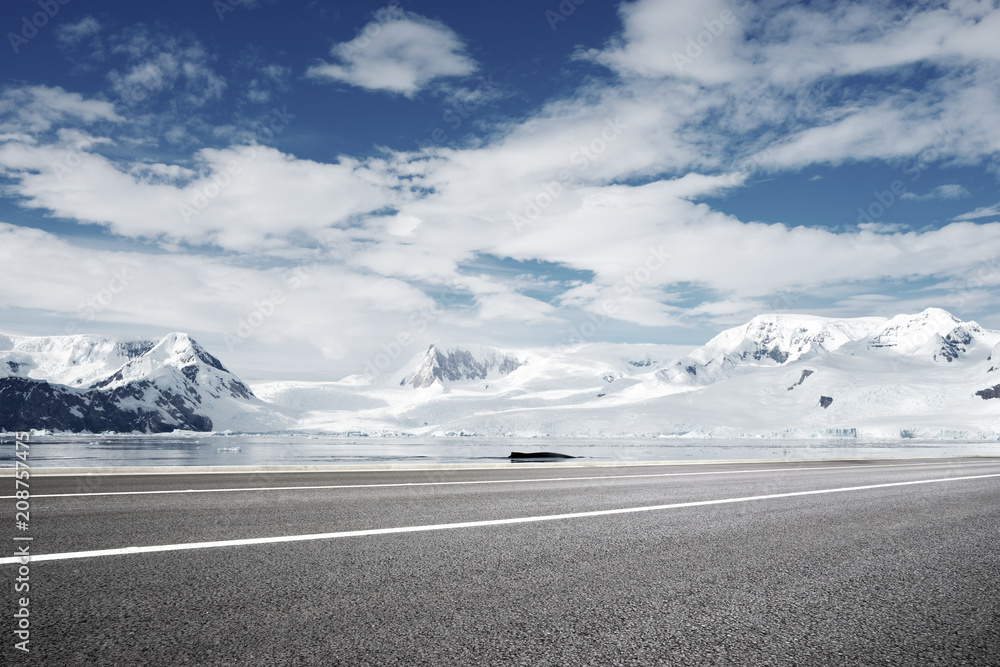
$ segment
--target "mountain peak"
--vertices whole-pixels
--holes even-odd
[[[167,335],[158,343],[150,349],[146,356],[163,363],[172,363],[181,366],[187,366],[199,361],[222,372],[229,372],[218,359],[209,353],[187,334],[179,332],[174,332]]]
[[[754,317],[747,324],[724,331],[700,348],[661,371],[661,378],[674,383],[703,385],[744,367],[782,365],[811,356],[831,353],[846,345],[858,343],[870,350],[888,348],[905,355],[919,354],[929,359],[951,361],[966,353],[978,338],[993,344],[995,334],[985,331],[974,322],[964,322],[941,308],[929,308],[917,314],[902,314],[889,319],[878,317],[845,318],[839,319],[797,314],[765,314]]]
[[[875,332],[868,342],[868,349],[889,348],[904,354],[912,354],[925,347],[932,346],[936,349],[948,339],[962,339],[967,345],[973,336],[985,333],[975,322],[964,322],[950,313],[940,308],[928,308],[920,313],[911,315],[905,314],[898,315],[886,321],[879,331]]]
[[[25,426],[76,431],[168,431],[174,429],[210,430],[221,423],[228,425],[257,424],[272,418],[245,384],[188,335],[174,331],[158,341],[126,339],[95,335],[36,337],[0,336],[0,427],[7,429]]]
[[[750,365],[780,365],[797,360],[811,354],[819,354],[835,350],[848,343],[868,335],[886,320],[881,318],[838,319],[798,314],[763,314],[753,318],[746,324],[723,331],[705,345],[661,372],[661,376],[672,382],[703,384],[739,367]]]
[[[417,365],[416,369],[404,376],[399,385],[409,385],[415,388],[425,388],[437,383],[469,381],[503,377],[511,373],[524,363],[514,355],[493,347],[479,345],[461,346],[439,343],[430,344],[426,352],[414,358]]]

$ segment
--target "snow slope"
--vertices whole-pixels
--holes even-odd
[[[364,383],[354,379],[338,383],[267,383],[253,386],[260,397],[301,413],[298,428],[327,432],[406,433],[434,435],[473,434],[497,436],[677,436],[681,435],[799,437],[1000,437],[1000,402],[976,394],[1000,384],[999,333],[960,320],[937,308],[890,318],[835,319],[796,315],[763,315],[723,333],[680,359],[670,358],[665,347],[594,344],[565,348],[507,352],[468,348],[470,359],[516,358],[521,364],[507,373],[467,374],[454,378],[418,372],[428,367],[428,353],[416,356],[399,375]]]

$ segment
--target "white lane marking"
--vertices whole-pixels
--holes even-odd
[[[491,520],[349,531],[325,533],[205,542],[131,547],[64,553],[31,555],[28,563],[119,555],[204,549],[222,547],[323,540],[343,538],[493,526],[603,516],[767,500],[905,486],[962,481],[1000,477],[1000,473],[992,474],[900,482],[742,497],[593,511]],[[0,564],[15,564],[24,562],[18,557],[0,558]]]
[[[913,463],[911,464],[885,464],[830,466],[818,466],[791,468],[748,469],[742,470],[671,473],[652,473],[629,475],[618,475],[492,480],[477,480],[393,483],[338,485],[215,488],[211,489],[183,489],[111,492],[90,492],[51,494],[32,494],[31,498],[45,498],[171,494],[216,493],[258,491],[322,490],[399,487],[502,484],[566,481],[645,478],[764,473],[773,472],[790,472],[812,470],[826,470],[913,467],[936,465],[946,465],[939,463]],[[955,466],[992,465],[992,463],[976,463],[951,464]],[[0,496],[0,499],[12,499],[16,496]]]

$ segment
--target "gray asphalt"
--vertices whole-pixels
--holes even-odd
[[[530,523],[31,563],[31,654],[13,650],[14,595],[8,584],[1,664],[45,665],[1000,665],[1000,477]],[[35,477],[30,504],[35,554],[498,519],[1000,473],[1000,459],[935,460],[635,467],[536,467],[514,464],[506,469],[180,476]],[[259,487],[286,487],[282,490],[101,496],[64,494]],[[0,564],[0,575],[12,583],[16,566]],[[287,486],[352,486],[294,491]]]

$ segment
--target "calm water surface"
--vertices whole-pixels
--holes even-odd
[[[189,434],[183,435],[122,436],[64,435],[35,436],[30,439],[29,464],[34,467],[265,465],[342,465],[376,463],[408,464],[497,462],[515,451],[552,451],[596,461],[684,461],[746,459],[791,459],[885,457],[1000,456],[1000,442],[921,441],[905,440],[894,442],[868,441],[861,439],[801,440],[737,439],[612,439],[418,438],[380,438],[291,435],[223,435]],[[0,467],[12,467],[15,459],[13,435],[0,437]]]

